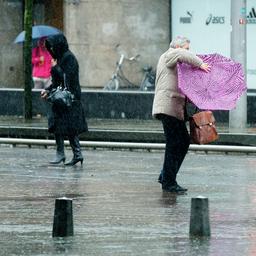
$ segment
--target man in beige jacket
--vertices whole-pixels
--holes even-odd
[[[152,113],[154,117],[162,121],[166,142],[165,154],[163,168],[159,177],[159,181],[162,185],[162,190],[170,192],[184,192],[188,189],[179,186],[176,180],[176,176],[188,150],[190,143],[190,139],[184,118],[185,114],[185,96],[180,93],[177,86],[177,71],[176,66],[178,62],[184,62],[199,68],[207,72],[210,71],[209,65],[203,61],[193,53],[189,51],[190,40],[185,37],[177,36],[170,44],[170,48],[160,56],[157,67],[156,78],[156,86]]]

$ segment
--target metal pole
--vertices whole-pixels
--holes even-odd
[[[73,216],[72,203],[72,199],[67,198],[63,197],[64,198],[57,198],[55,201],[54,219],[53,224],[52,236],[55,237],[60,237],[73,236],[74,232],[73,223]]]
[[[25,119],[32,119],[32,66],[31,62],[32,48],[32,34],[33,12],[33,0],[25,0],[25,5],[24,24],[25,32],[24,53],[24,73],[25,77],[24,92],[24,115]]]
[[[246,78],[246,4],[247,0],[231,0],[231,24],[232,28],[231,35],[231,58],[238,62],[242,64],[244,68],[245,80]],[[247,95],[245,92],[239,100],[235,109],[229,112],[229,132],[245,132],[247,124]]]
[[[169,0],[169,42],[171,42],[172,38],[172,0]]]
[[[200,196],[191,199],[191,204],[190,225],[190,231],[189,229],[190,236],[196,236],[200,237],[205,236],[210,236],[211,234],[210,228],[209,211],[209,207],[208,198]]]
[[[97,141],[80,141],[81,147],[102,148],[119,149],[133,149],[156,150],[165,150],[165,143],[143,143],[123,142],[119,142]],[[229,153],[227,152],[250,153],[256,153],[256,146],[242,146],[208,145],[201,145],[191,144],[189,148],[190,151],[222,152]],[[12,138],[0,138],[0,144],[9,144],[14,146],[18,145],[39,146],[55,146],[55,140],[26,139]],[[69,141],[64,141],[65,146],[69,145]]]

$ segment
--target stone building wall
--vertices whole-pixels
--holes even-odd
[[[22,51],[22,47],[13,43],[14,40],[17,35],[22,29],[23,20],[22,13],[22,5],[21,1],[12,1],[2,0],[0,3],[0,87],[18,87],[17,83],[20,83],[23,78]]]
[[[64,5],[64,30],[69,42],[71,48],[78,57],[80,65],[80,74],[81,86],[86,87],[101,88],[104,84],[111,76],[115,68],[115,63],[119,58],[119,54],[123,53],[128,57],[140,54],[140,57],[137,62],[130,62],[126,61],[124,64],[124,71],[127,77],[134,83],[139,84],[143,76],[142,67],[146,65],[151,65],[155,67],[160,54],[167,49],[169,42],[169,0],[113,0],[81,0],[79,1],[66,1]]]
[[[23,44],[15,44],[13,43],[16,37],[23,29],[23,0],[1,0],[0,3],[0,88],[24,88],[23,59]],[[43,0],[34,0],[33,13],[34,11],[34,24],[45,24],[45,8]]]
[[[169,0],[62,0],[36,0],[34,7],[34,17],[36,24],[43,23],[59,27],[58,18],[64,26],[63,30],[69,42],[71,50],[75,53],[78,58],[80,66],[80,80],[83,88],[102,88],[113,72],[120,53],[124,53],[128,57],[140,54],[140,57],[137,62],[124,62],[124,72],[129,79],[136,84],[139,84],[143,76],[142,67],[146,65],[151,65],[155,68],[159,55],[168,47],[169,39]],[[22,0],[0,0],[0,88],[23,87],[23,56],[22,45],[13,44],[13,41],[19,32],[23,31],[23,11]],[[54,9],[54,16],[52,13]]]

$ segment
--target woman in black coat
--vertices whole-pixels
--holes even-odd
[[[53,58],[53,63],[51,71],[52,79],[52,84],[41,93],[42,98],[46,99],[53,89],[65,84],[69,91],[75,96],[71,107],[60,107],[52,103],[52,112],[48,118],[48,131],[55,134],[56,144],[57,148],[56,153],[56,158],[49,163],[58,164],[65,161],[64,146],[64,136],[68,137],[73,153],[73,159],[65,165],[74,165],[79,162],[83,163],[83,157],[81,151],[78,135],[83,132],[88,131],[83,109],[80,99],[81,99],[81,90],[79,80],[79,66],[76,58],[73,53],[69,49],[68,42],[63,34],[58,34],[47,38],[45,44],[47,49]]]

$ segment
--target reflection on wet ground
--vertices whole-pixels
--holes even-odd
[[[253,155],[210,155],[190,153],[186,158],[178,179],[181,184],[189,189],[185,195],[178,195],[162,192],[157,180],[163,157],[163,152],[87,150],[83,153],[86,159],[84,166],[71,167],[57,166],[51,166],[46,163],[54,154],[54,149],[32,148],[21,147],[13,148],[2,146],[0,150],[1,157],[0,172],[1,179],[0,188],[0,200],[1,204],[0,217],[0,255],[109,255],[113,256],[128,255],[180,255],[185,256],[256,255],[256,177],[255,173],[256,159]],[[191,198],[200,195],[209,198],[211,229],[211,239],[189,238],[189,223]],[[51,238],[55,198],[63,196],[73,198],[74,228],[75,236],[66,238]],[[67,159],[71,158],[71,151],[67,149]]]

